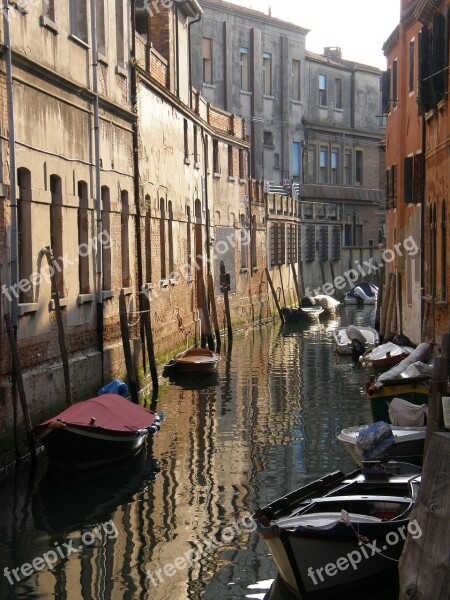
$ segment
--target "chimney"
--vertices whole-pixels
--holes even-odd
[[[268,6],[268,16],[271,17],[272,15],[271,10],[271,6]]]
[[[337,58],[338,59],[342,59],[342,51],[340,47],[326,47],[325,46],[323,55],[327,57]]]

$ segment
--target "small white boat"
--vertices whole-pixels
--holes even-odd
[[[320,295],[304,297],[301,302],[302,307],[315,306],[321,306],[323,309],[325,314],[331,315],[335,315],[337,309],[341,302],[331,296],[325,295]]]
[[[345,304],[356,304],[360,305],[369,304],[376,304],[378,295],[378,287],[372,284],[364,282],[354,287],[352,290],[351,290],[345,294],[344,301]]]
[[[388,342],[373,349],[368,350],[359,360],[363,367],[368,368],[368,367],[372,368],[376,371],[384,371],[399,363],[413,352],[412,348],[404,346],[400,346],[391,342]]]
[[[386,454],[390,460],[397,460],[406,462],[412,464],[421,465],[423,460],[423,454],[426,431],[426,427],[409,427],[391,426],[392,432],[395,438],[395,443],[386,450]],[[368,425],[356,426],[343,429],[337,439],[342,442],[345,448],[357,464],[361,466],[362,462],[357,452],[357,441],[360,434]]]
[[[333,331],[336,352],[340,354],[351,355],[353,354],[356,341],[362,347],[363,351],[366,350],[372,349],[379,344],[379,336],[377,331],[372,327],[359,327],[352,325],[351,326],[338,328]]]

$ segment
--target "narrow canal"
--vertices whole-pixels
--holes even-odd
[[[162,414],[162,429],[146,453],[106,471],[63,477],[47,469],[46,459],[42,459],[34,476],[26,469],[0,483],[0,599],[165,600],[226,600],[290,597],[269,589],[277,573],[264,544],[260,542],[248,517],[254,509],[334,469],[351,470],[354,465],[335,437],[343,427],[370,422],[370,410],[362,395],[365,373],[350,361],[336,362],[331,331],[339,324],[373,324],[374,308],[341,307],[340,316],[315,325],[289,326],[271,325],[236,334],[232,348],[224,348],[217,378],[200,385],[191,379],[168,384],[161,392],[157,410]],[[13,570],[34,562],[31,566],[17,583]]]

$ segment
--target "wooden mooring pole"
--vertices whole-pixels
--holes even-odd
[[[214,340],[212,334],[212,329],[210,315],[208,309],[208,303],[203,275],[199,272],[198,277],[198,284],[197,288],[198,292],[198,299],[203,325],[201,335],[201,347],[206,347],[207,344],[210,350],[214,350]]]
[[[267,268],[265,268],[266,274],[268,281],[275,303],[280,319],[283,323],[285,322],[279,303],[273,284],[271,277]]]
[[[223,261],[220,261],[220,280],[221,290],[224,296],[224,300],[225,314],[227,322],[227,332],[229,341],[231,341],[233,337],[231,317],[229,298],[228,293],[231,288],[229,274],[226,273],[224,263]]]
[[[291,263],[291,267],[293,275],[294,283],[296,291],[298,302],[299,307],[301,303],[301,301],[300,290],[295,267],[295,263]]]
[[[12,364],[13,372],[23,413],[25,429],[30,453],[31,459],[33,463],[36,461],[36,452],[32,432],[32,425],[31,418],[27,402],[23,381],[20,357],[15,336],[14,335],[10,314],[6,313],[4,316],[6,326],[6,330],[11,349]]]
[[[450,333],[445,333],[442,339],[441,352],[441,356],[434,358],[433,365],[433,373],[430,386],[431,386],[428,405],[428,416],[426,436],[424,450],[424,455],[426,455],[431,442],[432,437],[435,432],[444,431],[444,423],[442,397],[447,396],[449,371],[450,349]]]
[[[213,277],[210,272],[207,277],[208,294],[211,310],[211,314],[215,332],[217,350],[220,351],[221,343],[220,331],[217,314],[217,310],[215,298]]]
[[[408,527],[409,532],[399,564],[400,600],[440,600],[448,597],[450,586],[449,542],[450,534],[450,433],[439,432],[433,434],[424,464],[418,496]]]
[[[119,296],[119,301],[120,321],[122,341],[125,361],[127,372],[132,402],[139,404],[138,389],[135,373],[135,370],[131,351],[127,309],[126,306],[126,301],[124,293],[122,289]]]
[[[147,346],[147,350],[151,376],[153,389],[153,397],[157,396],[159,387],[156,361],[155,357],[153,337],[151,324],[150,301],[148,295],[149,291],[145,292],[141,291],[141,305],[143,312],[142,316]],[[145,356],[144,361],[145,363]]]
[[[73,404],[68,356],[65,338],[64,328],[60,303],[60,295],[56,280],[56,271],[61,268],[56,262],[52,251],[50,247],[46,247],[45,252],[49,265],[51,268],[51,276],[52,298],[54,302],[58,334],[58,339],[63,367],[63,372],[66,396],[66,404],[69,406]]]

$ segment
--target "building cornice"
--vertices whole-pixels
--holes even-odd
[[[264,23],[264,25],[271,25],[274,27],[284,28],[294,32],[294,33],[306,35],[310,30],[286,21],[265,14],[259,11],[221,0],[202,0],[202,7],[214,10],[221,10],[235,16],[246,17]]]
[[[20,53],[13,51],[12,55],[13,65],[32,75],[49,83],[57,88],[67,92],[87,101],[94,101],[95,97],[93,91],[74,82],[49,69],[25,56]],[[118,117],[123,119],[131,123],[137,119],[131,108],[127,109],[104,97],[99,95],[99,106]]]
[[[398,24],[396,27],[382,46],[382,50],[384,54],[387,58],[399,43],[399,34],[400,28]]]
[[[306,60],[323,64],[327,64],[331,67],[349,71],[365,71],[380,75],[381,75],[381,70],[373,66],[344,59],[318,54],[307,50],[305,54]]]
[[[441,0],[418,0],[414,11],[414,15],[415,19],[426,25],[431,24],[434,12],[438,9],[441,3]]]

